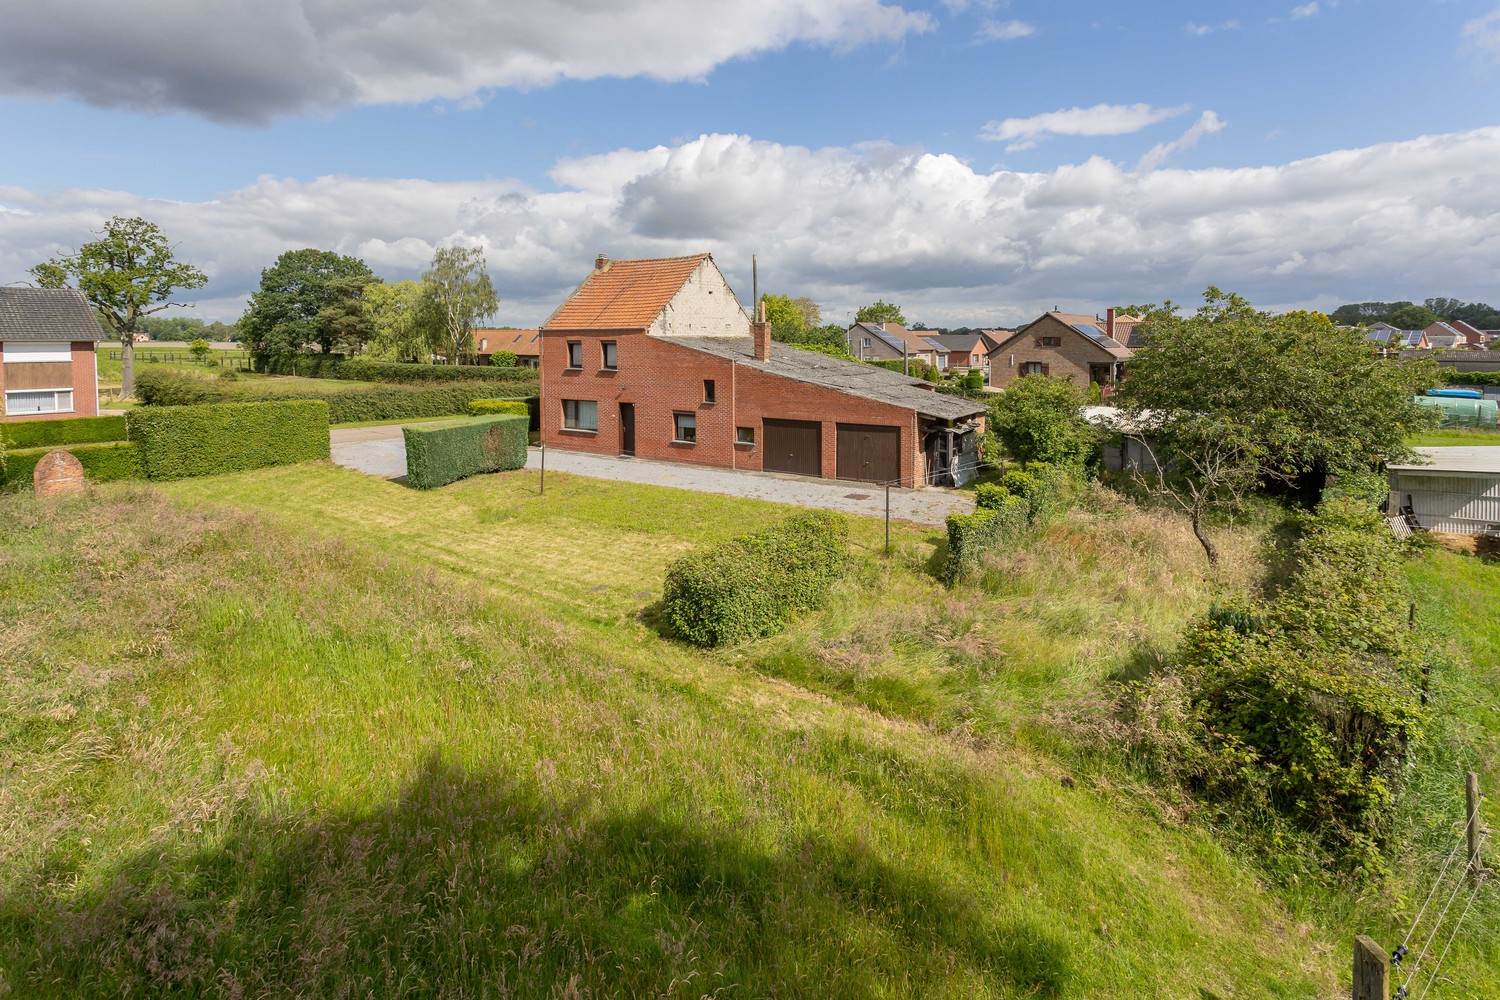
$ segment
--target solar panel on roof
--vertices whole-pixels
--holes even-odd
[[[1101,346],[1105,346],[1108,339],[1105,333],[1096,326],[1089,324],[1071,324],[1074,329]]]

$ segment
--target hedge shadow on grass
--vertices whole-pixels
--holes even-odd
[[[74,898],[6,889],[0,900],[0,958],[19,996],[344,995],[699,996],[725,987],[733,995],[806,994],[855,998],[940,992],[956,977],[1001,995],[1063,995],[1073,972],[1069,946],[1034,919],[1003,915],[873,849],[858,837],[814,833],[778,848],[764,848],[730,815],[693,815],[691,806],[600,809],[593,793],[571,795],[544,776],[470,771],[433,756],[386,805],[316,817],[241,814],[218,844],[192,851],[171,841],[126,857]]]

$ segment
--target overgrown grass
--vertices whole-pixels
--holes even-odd
[[[999,741],[974,742],[829,698],[662,640],[641,619],[658,596],[663,566],[676,551],[778,514],[773,504],[552,476],[540,498],[533,473],[486,477],[425,495],[332,467],[310,465],[172,485],[172,496],[114,487],[53,509],[16,496],[0,500],[0,657],[7,708],[0,775],[0,969],[17,995],[801,996],[1306,996],[1332,993],[1342,966],[1204,833],[1152,820],[1105,787],[1064,787],[1052,759]],[[933,546],[928,532],[901,529],[890,567],[875,560],[879,522],[854,521],[863,583],[895,578],[916,589]],[[247,517],[216,506],[226,498],[266,513]]]
[[[1437,428],[1414,435],[1407,439],[1407,444],[1413,446],[1500,446],[1500,429],[1446,428]]]

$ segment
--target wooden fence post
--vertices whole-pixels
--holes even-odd
[[[1480,845],[1482,833],[1482,823],[1479,813],[1480,798],[1477,773],[1469,770],[1466,775],[1466,800],[1468,869],[1471,880],[1477,884],[1482,879],[1483,871],[1480,856]]]
[[[1390,973],[1389,956],[1375,941],[1367,936],[1361,935],[1356,938],[1353,963],[1353,1000],[1390,1000]]]

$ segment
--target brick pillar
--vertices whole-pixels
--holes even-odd
[[[764,322],[759,322],[751,324],[754,356],[757,360],[768,360],[770,356],[771,330],[771,324]]]

